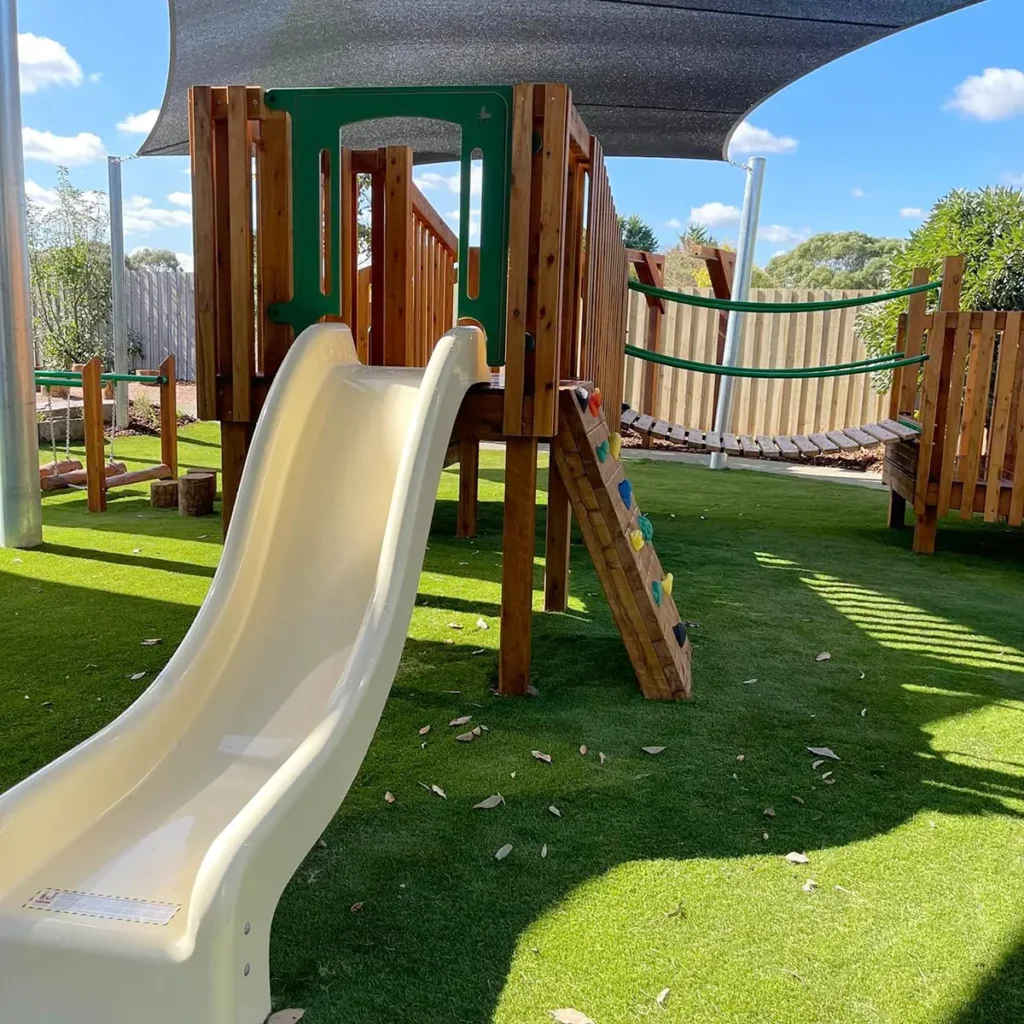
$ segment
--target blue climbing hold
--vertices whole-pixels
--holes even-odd
[[[660,606],[662,602],[663,590],[662,583],[656,580],[651,583],[652,595],[656,605]]]
[[[622,500],[627,509],[631,508],[632,504],[632,489],[631,484],[628,479],[624,479],[619,483],[618,488],[619,493]]]
[[[649,543],[652,541],[654,532],[652,523],[645,515],[639,515],[637,521],[637,526],[643,535],[645,541]]]
[[[686,627],[682,622],[678,622],[673,628],[674,635],[680,647],[684,646],[687,638],[687,632]]]
[[[596,454],[599,462],[604,463],[608,457],[609,451],[609,444],[607,439],[596,446]]]
[[[585,387],[579,386],[574,389],[574,393],[579,406],[582,411],[587,411],[590,395]]]

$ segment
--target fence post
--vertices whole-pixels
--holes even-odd
[[[106,509],[106,473],[104,443],[104,429],[101,374],[101,362],[99,357],[94,357],[85,364],[82,373],[84,442],[86,455],[87,492],[87,507],[90,512],[100,512]]]

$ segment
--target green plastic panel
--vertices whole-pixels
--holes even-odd
[[[266,106],[287,112],[291,115],[294,295],[290,302],[273,304],[268,311],[272,320],[291,324],[297,332],[340,309],[340,254],[337,198],[331,205],[331,290],[327,295],[320,290],[320,214],[319,181],[320,153],[327,149],[332,155],[332,194],[339,195],[340,131],[345,124],[390,117],[434,119],[455,124],[461,128],[461,175],[460,224],[470,224],[470,168],[474,152],[479,150],[483,168],[482,180],[479,295],[471,299],[467,292],[467,274],[459,273],[458,316],[475,318],[486,330],[489,364],[504,365],[507,280],[509,193],[511,181],[511,87],[484,87],[275,89],[265,93]],[[459,241],[459,268],[468,267],[469,231],[461,231]]]

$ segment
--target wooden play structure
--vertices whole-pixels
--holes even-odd
[[[503,380],[471,389],[460,411],[448,455],[460,464],[459,535],[475,532],[479,443],[499,439],[506,444],[499,691],[526,694],[530,674],[539,439],[551,440],[553,454],[547,511],[544,608],[561,612],[568,604],[570,519],[575,512],[645,696],[662,698],[690,695],[690,646],[672,597],[673,584],[653,552],[651,523],[640,513],[608,436],[604,409],[616,415],[621,406],[628,255],[623,246],[600,143],[585,127],[564,84],[531,84],[482,88],[271,90],[240,86],[190,89],[190,136],[194,212],[199,416],[221,421],[224,525],[227,530],[252,431],[276,371],[298,332],[316,321],[340,319],[351,326],[362,356],[370,365],[419,366],[456,316],[484,327],[490,365],[503,369]],[[353,122],[384,117],[432,117],[457,124],[461,131],[461,223],[469,224],[471,161],[482,161],[480,249],[471,253],[466,231],[457,240],[412,182],[413,152],[403,145],[355,152],[340,146],[339,131]],[[371,262],[358,269],[357,192],[360,173],[371,176]]]
[[[72,387],[81,387],[86,463],[84,469],[79,461],[54,457],[51,463],[40,468],[40,487],[44,493],[72,487],[87,489],[87,510],[94,512],[106,510],[107,493],[116,488],[145,481],[177,477],[178,468],[175,358],[169,354],[155,371],[142,371],[132,375],[103,374],[100,357],[94,357],[78,371],[37,370],[36,381],[39,386],[68,389]],[[104,386],[118,380],[157,386],[160,392],[161,438],[161,463],[148,469],[127,471],[125,464],[107,460],[103,405]]]
[[[944,261],[943,286],[937,310],[929,313],[923,295],[912,297],[908,311],[900,320],[898,346],[930,355],[922,375],[896,370],[891,393],[891,417],[914,427],[916,437],[893,442],[886,447],[884,479],[891,489],[889,526],[903,527],[907,503],[912,504],[915,520],[913,548],[916,553],[934,553],[939,521],[951,512],[966,520],[980,513],[986,522],[1006,521],[1014,527],[1024,522],[1024,328],[1021,311],[960,311],[960,287],[963,259],[958,257]],[[914,280],[920,280],[926,272],[918,270]]]

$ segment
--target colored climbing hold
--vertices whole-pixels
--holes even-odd
[[[629,537],[633,549],[638,552],[643,548],[645,543],[643,534],[638,528],[630,532]]]
[[[631,484],[628,479],[624,479],[619,483],[618,488],[619,493],[622,500],[627,509],[632,507],[632,489]]]
[[[680,647],[684,646],[687,638],[687,633],[685,625],[682,622],[678,622],[673,628],[673,633]]]
[[[609,445],[608,441],[604,441],[596,446],[596,454],[599,462],[604,463],[608,457],[609,451]]]
[[[594,388],[589,397],[588,406],[591,415],[598,416],[601,406],[601,393],[599,388]]]
[[[582,386],[574,388],[574,393],[581,410],[587,411],[590,396],[586,388]]]
[[[622,437],[620,433],[615,432],[610,435],[609,441],[611,453],[614,459],[618,460],[619,458],[622,445]]]
[[[662,580],[662,587],[664,594],[671,596],[672,594],[674,582],[674,577],[672,573],[667,573]]]
[[[640,515],[637,520],[637,525],[643,536],[645,541],[650,542],[653,540],[654,531],[652,522],[644,515]]]
[[[652,595],[656,605],[662,605],[663,586],[661,582],[656,580],[651,583]]]

